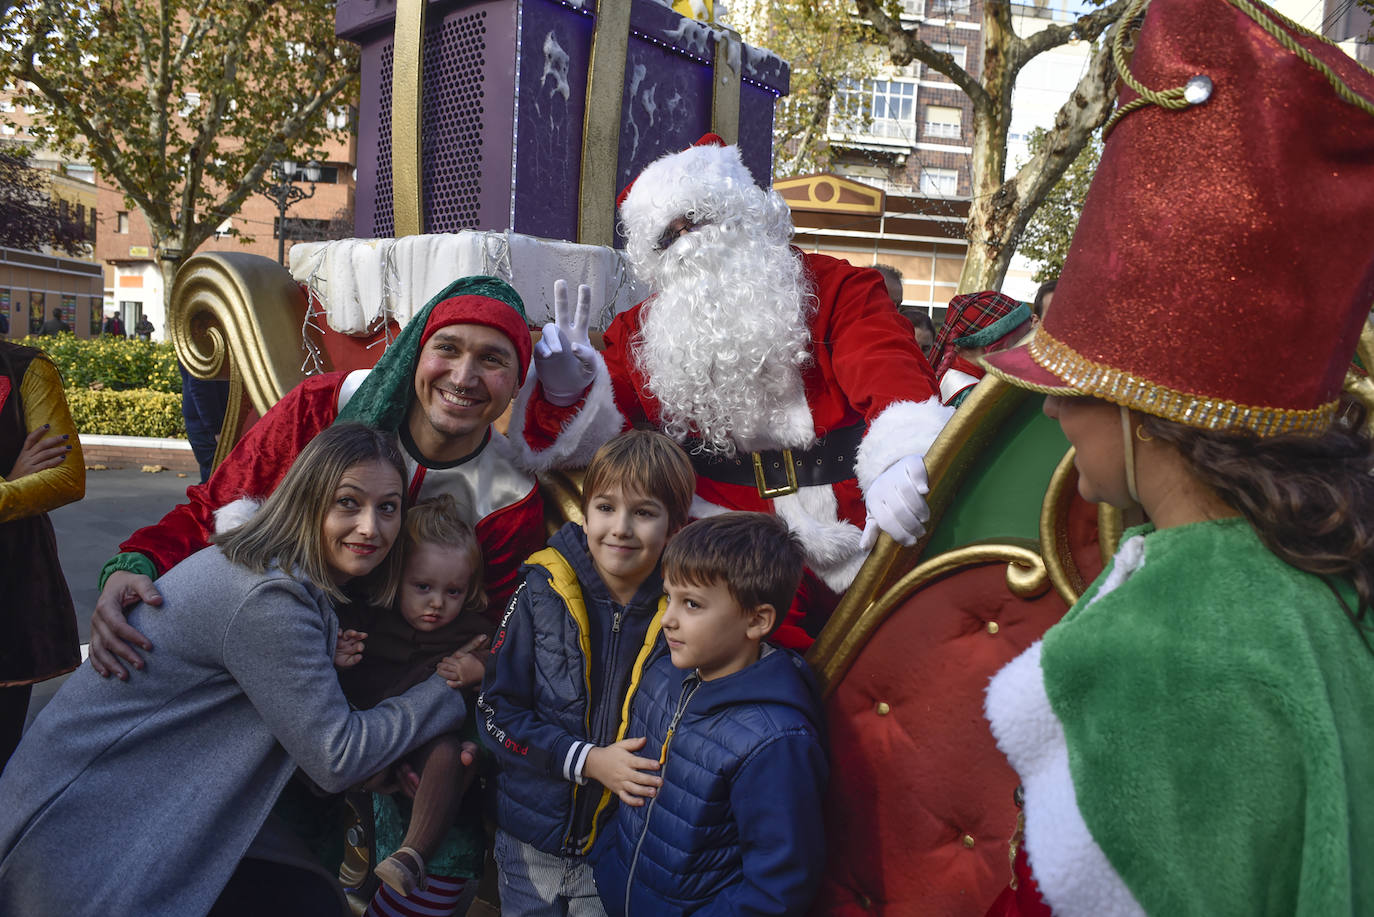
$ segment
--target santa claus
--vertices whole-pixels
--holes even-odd
[[[534,368],[515,405],[511,428],[528,464],[537,470],[584,466],[599,445],[630,424],[652,424],[683,443],[697,471],[696,518],[730,510],[774,512],[786,520],[805,545],[809,570],[798,601],[776,639],[799,649],[808,645],[882,530],[906,545],[915,543],[929,518],[924,455],[950,414],[940,403],[932,371],[888,297],[881,274],[823,255],[803,253],[789,245],[793,229],[787,205],[777,193],[757,187],[735,148],[709,134],[694,146],[651,163],[619,199],[629,263],[655,295],[612,321],[600,354],[588,342],[589,292],[581,288],[575,310],[568,308],[566,288],[555,288],[555,318],[534,350]]]

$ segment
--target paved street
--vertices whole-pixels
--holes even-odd
[[[183,499],[186,487],[196,482],[194,477],[177,477],[176,472],[145,473],[133,468],[88,471],[86,495],[82,501],[58,509],[50,514],[56,533],[62,566],[75,604],[82,642],[89,640],[89,619],[98,594],[97,584],[101,567],[117,550],[118,544],[137,528],[156,521]],[[57,689],[63,679],[53,679],[35,686],[29,713],[30,721]]]

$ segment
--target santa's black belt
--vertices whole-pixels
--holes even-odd
[[[854,477],[857,451],[865,432],[865,426],[861,423],[830,431],[819,438],[816,444],[805,450],[768,450],[751,453],[741,453],[728,457],[696,451],[697,442],[690,440],[685,444],[694,468],[699,475],[721,483],[755,487],[761,499],[770,499],[795,493],[799,487],[835,484]]]

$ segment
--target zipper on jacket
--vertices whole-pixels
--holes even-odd
[[[660,778],[666,777],[666,759],[669,746],[689,702],[692,696],[702,683],[699,675],[694,672],[683,682],[683,689],[666,733],[660,756]],[[655,795],[646,806],[643,825],[636,843],[627,874],[624,901],[624,914],[629,917],[630,913],[630,899],[637,863],[647,832],[652,811],[659,795]]]
[[[598,746],[598,738],[606,734],[611,724],[607,717],[617,717],[620,705],[613,702],[615,686],[610,676],[612,672],[608,671],[602,674],[603,690],[595,724],[592,723],[591,712],[592,705],[589,697],[587,723],[587,741],[594,746]],[[578,807],[583,787],[574,783],[571,814],[565,829],[564,850],[571,853],[579,852],[585,838],[574,838],[573,834],[578,822]],[[612,631],[607,651],[602,655],[613,663],[618,656],[621,622],[625,609],[613,603]],[[595,833],[595,809],[593,808],[591,824],[587,826],[588,832]],[[594,664],[590,658],[583,663],[589,668]]]
[[[599,736],[614,735],[615,731],[614,727],[619,715],[621,704],[616,702],[617,685],[612,677],[618,657],[622,618],[627,608],[613,603],[612,629],[609,644],[603,656],[610,663],[602,674],[602,694],[598,712],[595,732],[589,733],[589,740],[595,743]]]

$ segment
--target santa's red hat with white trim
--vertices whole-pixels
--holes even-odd
[[[723,222],[732,217],[749,221],[753,225],[776,233],[778,206],[786,211],[786,205],[778,195],[761,187],[742,160],[738,145],[728,145],[715,133],[707,133],[685,150],[664,155],[647,166],[617,197],[623,232],[627,240],[627,252],[632,262],[638,262],[657,250],[660,241],[671,222],[683,217],[694,225]],[[790,219],[786,235],[776,241],[784,242],[790,237]]]

